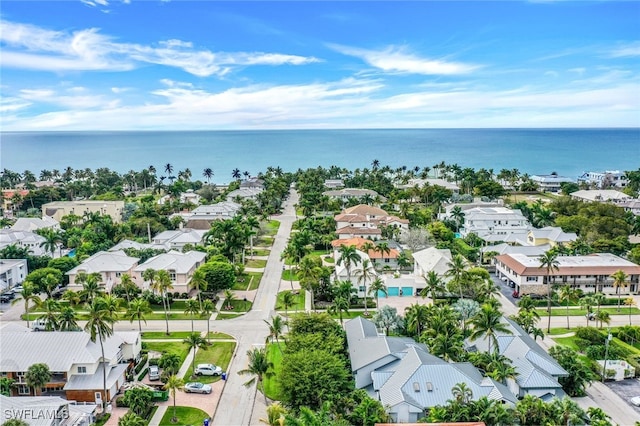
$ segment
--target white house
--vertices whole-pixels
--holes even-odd
[[[592,171],[585,172],[577,179],[579,183],[583,183],[595,186],[598,188],[609,188],[607,187],[624,188],[628,184],[628,180],[624,172],[617,170],[611,170],[602,172]]]
[[[622,294],[635,294],[639,292],[640,266],[629,261],[609,253],[600,253],[581,256],[557,256],[558,268],[551,273],[551,281],[557,285],[563,284],[582,289],[586,293],[602,292],[608,294],[615,294],[616,290]],[[505,254],[495,257],[496,273],[499,277],[505,277],[515,283],[515,288],[521,295],[530,294],[547,295],[546,277],[547,273],[546,269],[541,266],[539,257],[530,257],[523,254]],[[618,289],[614,288],[611,275],[620,270],[628,276],[627,287]]]
[[[179,202],[183,204],[189,203],[198,206],[201,201],[201,197],[191,189],[179,194]],[[171,200],[171,195],[165,195],[158,200],[158,204],[163,205]]]
[[[17,381],[11,392],[16,396],[33,395],[33,389],[26,385],[25,374],[29,367],[37,362],[47,364],[52,374],[50,381],[43,387],[45,395],[65,396],[69,400],[92,402],[102,399],[111,400],[125,381],[125,373],[130,363],[140,358],[141,340],[138,332],[128,332],[123,335],[118,331],[103,341],[104,359],[102,358],[100,343],[91,341],[90,334],[83,331],[65,332],[36,332],[11,322],[0,327],[0,374]],[[106,369],[107,395],[103,391],[103,373]]]
[[[223,220],[231,219],[237,215],[241,207],[241,205],[232,201],[225,201],[210,205],[201,205],[189,213],[181,216],[185,219],[187,228],[209,230],[212,221]]]
[[[53,218],[46,216],[41,217],[43,218],[18,218],[15,223],[10,228],[15,231],[22,231],[33,232],[39,229],[49,228],[56,229],[60,228],[59,222]]]
[[[417,186],[421,188],[427,186],[439,186],[451,190],[455,194],[459,193],[459,187],[456,183],[447,181],[448,180],[437,178],[431,178],[423,179],[416,178],[412,179],[409,179],[406,184],[400,184],[395,186],[406,189],[415,187]]]
[[[569,177],[559,176],[556,174],[551,174],[547,175],[532,175],[531,180],[537,184],[539,191],[544,192],[551,192],[556,193],[561,191],[562,184],[567,183],[574,183],[575,181]]]
[[[246,200],[244,199],[256,200],[259,194],[263,192],[263,189],[260,187],[242,187],[232,191],[227,194],[227,201],[236,202],[239,200]]]
[[[359,200],[365,197],[369,197],[372,200],[386,201],[386,198],[379,195],[376,191],[368,189],[358,188],[343,188],[341,189],[336,189],[323,192],[322,194],[330,198],[346,202],[353,199]]]
[[[153,237],[152,242],[155,248],[170,250],[182,250],[187,244],[194,245],[201,244],[207,231],[199,229],[182,228],[182,229],[164,231]]]
[[[106,291],[110,292],[113,286],[120,284],[122,275],[127,274],[133,277],[133,271],[135,267],[140,259],[126,255],[123,251],[101,251],[84,260],[81,264],[66,273],[69,277],[69,283],[68,288],[77,291],[82,290],[82,285],[75,282],[79,273],[83,272],[87,274],[98,273],[101,275],[101,279],[100,284],[104,286]]]
[[[147,269],[160,270],[165,270],[169,273],[174,291],[183,293],[190,291],[190,282],[194,272],[205,261],[206,253],[195,251],[191,251],[184,253],[173,251],[152,257],[142,264],[138,265],[134,270],[135,277],[137,278],[136,283],[142,283],[142,289],[148,289],[148,283],[143,280],[142,275]]]
[[[20,420],[31,426],[89,426],[95,423],[95,417],[98,406],[95,404],[79,404],[75,401],[69,401],[60,397],[54,396],[20,397],[8,397],[0,394],[0,424],[4,424],[5,421],[12,419]]]
[[[360,204],[346,209],[341,213],[335,216],[336,226],[336,232],[339,238],[353,238],[358,237],[376,240],[381,237],[381,227],[392,227],[398,229],[400,236],[409,230],[409,222],[408,220],[389,215],[385,210],[364,204]]]
[[[600,189],[596,190],[581,190],[571,193],[570,196],[574,199],[590,202],[610,202],[619,203],[627,201],[632,200],[632,197],[626,194],[616,190],[610,189]]]
[[[30,254],[37,256],[47,255],[51,256],[53,254],[40,245],[46,241],[45,238],[33,232],[16,230],[9,228],[7,229],[0,229],[0,249],[13,245],[30,250]],[[57,254],[57,250],[55,250],[53,255]]]
[[[0,291],[4,291],[6,289],[14,287],[23,283],[25,278],[28,274],[27,259],[0,259]]]
[[[526,235],[531,228],[530,224],[524,215],[518,210],[511,209],[504,207],[477,207],[465,211],[464,223],[460,230],[460,234],[464,237],[471,233],[474,233],[486,241],[504,241],[509,236],[513,234],[519,234]]]

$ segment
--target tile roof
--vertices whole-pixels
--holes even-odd
[[[347,234],[350,235],[381,235],[381,230],[377,228],[359,227],[347,226],[336,230],[336,234],[341,235]]]
[[[364,204],[360,204],[355,206],[347,208],[342,213],[353,214],[369,215],[380,216],[388,216],[388,213],[384,210],[380,208]]]

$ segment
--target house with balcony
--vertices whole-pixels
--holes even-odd
[[[42,215],[50,217],[59,222],[63,216],[72,214],[80,217],[90,213],[97,213],[103,215],[107,215],[111,217],[114,223],[120,223],[122,220],[122,215],[124,208],[124,201],[107,201],[85,200],[77,201],[58,201],[47,203],[42,205]]]
[[[550,281],[556,285],[569,285],[575,288],[579,288],[586,293],[602,292],[606,294],[616,294],[616,290],[622,294],[637,294],[640,290],[640,266],[627,260],[610,253],[599,253],[590,255],[574,256],[557,256],[558,268],[551,272]],[[539,257],[530,257],[523,254],[505,254],[495,257],[496,275],[500,278],[504,277],[515,283],[515,290],[522,295],[528,294],[547,295],[548,290],[546,280],[547,272],[545,268],[541,267]],[[613,280],[610,276],[621,269],[627,276],[627,287],[617,289],[613,287]]]
[[[333,240],[331,244],[334,250],[334,258],[339,255],[337,251],[341,245],[353,246],[362,251],[365,252],[372,265],[377,269],[387,269],[396,270],[398,267],[398,258],[400,255],[400,248],[390,247],[388,252],[383,252],[379,251],[374,247],[377,247],[375,243],[369,239],[355,236],[357,237]],[[362,247],[367,244],[373,244],[374,248],[366,250]]]
[[[498,207],[477,207],[464,211],[464,222],[459,231],[462,237],[465,237],[471,233],[475,234],[479,237],[488,242],[496,242],[505,241],[509,238],[520,237],[525,240],[527,234],[532,227],[520,210],[500,206]]]
[[[23,283],[25,278],[28,274],[27,259],[0,259],[0,292],[10,288],[14,287]]]
[[[187,191],[180,193],[179,198],[179,202],[182,204],[191,204],[195,206],[199,205],[201,201],[201,196],[193,191],[192,189],[188,189]],[[160,205],[163,205],[171,201],[172,197],[171,195],[164,195],[156,202]]]
[[[125,381],[125,374],[130,365],[141,356],[141,339],[139,333],[135,332],[122,333],[117,331],[103,341],[104,353],[103,359],[99,340],[92,343],[90,334],[83,331],[69,332],[52,331],[48,332],[36,332],[15,323],[5,323],[0,328],[0,375],[17,381],[11,391],[13,396],[61,396],[69,400],[96,403],[103,400],[110,401],[116,394]],[[41,388],[34,390],[26,384],[25,375],[31,365],[42,362],[47,365],[52,374],[50,381]],[[103,390],[103,376],[105,372],[107,380],[107,394]]]
[[[429,409],[437,405],[445,405],[452,397],[451,389],[459,383],[465,383],[472,391],[472,398],[476,400],[483,396],[513,406],[517,401],[516,396],[505,386],[489,378],[483,377],[479,370],[470,363],[449,363],[430,354],[425,345],[406,337],[392,337],[379,334],[374,323],[361,316],[345,322],[345,326],[350,362],[356,388],[365,390],[373,398],[381,402],[394,422],[401,423],[415,422],[426,414]]]
[[[20,420],[31,426],[88,426],[94,424],[98,408],[97,404],[85,403],[79,403],[75,401],[69,401],[63,398],[55,396],[19,397],[11,397],[0,395],[0,425],[11,419]]]
[[[127,274],[133,278],[133,272],[140,259],[128,256],[124,251],[101,251],[86,259],[80,264],[66,273],[69,277],[69,283],[68,288],[72,290],[78,291],[82,290],[82,285],[77,282],[78,274],[83,273],[89,274],[94,273],[98,273],[101,277],[100,284],[104,287],[105,291],[110,292],[113,286],[120,284],[122,275]]]
[[[565,394],[558,380],[562,377],[566,377],[570,374],[565,370],[517,324],[511,318],[503,317],[501,321],[510,332],[495,332],[498,344],[498,353],[509,359],[516,371],[516,377],[507,379],[507,388],[520,399],[528,394],[536,396],[546,401],[554,397],[562,398]],[[466,350],[470,352],[489,352],[489,339],[484,337],[476,340],[467,339],[465,343]],[[492,346],[491,350],[496,349]]]
[[[46,240],[45,238],[33,232],[16,230],[9,228],[7,229],[0,229],[0,249],[13,245],[29,250],[29,253],[35,256],[42,256],[47,255],[51,257],[52,253],[41,246]],[[53,253],[55,256],[57,250]]]
[[[579,184],[583,184],[601,189],[612,188],[623,188],[627,186],[628,180],[625,173],[619,170],[610,170],[608,171],[588,171],[583,173],[577,180]]]
[[[241,207],[241,205],[232,201],[225,201],[214,204],[197,206],[197,208],[186,214],[180,214],[186,223],[185,227],[188,228],[202,230],[209,230],[213,221],[231,219],[237,215]]]
[[[334,217],[336,224],[336,231],[339,239],[345,239],[358,237],[367,239],[376,240],[380,239],[382,235],[382,228],[387,227],[396,229],[399,236],[408,231],[409,227],[409,221],[395,216],[389,215],[385,210],[364,204],[360,204],[343,210],[342,212]]]
[[[197,251],[191,251],[184,253],[173,250],[153,257],[134,268],[134,274],[136,283],[140,283],[143,290],[149,289],[149,283],[144,281],[142,277],[144,273],[147,269],[152,269],[157,271],[162,270],[168,271],[174,292],[187,293],[191,290],[190,284],[194,271],[205,262],[206,253]]]
[[[576,183],[572,178],[557,175],[552,173],[548,175],[532,175],[531,180],[536,183],[538,191],[543,192],[548,192],[557,193],[561,191],[562,184],[569,183]]]
[[[208,230],[185,228],[180,228],[182,229],[164,231],[154,236],[152,240],[153,248],[167,250],[175,250],[180,251],[187,245],[195,246],[203,242],[204,236]]]

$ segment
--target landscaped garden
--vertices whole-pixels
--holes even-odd
[[[227,371],[232,356],[235,349],[236,343],[234,342],[219,342],[214,341],[205,349],[197,349],[195,360],[195,365],[202,364],[213,364],[222,368],[222,371]],[[209,384],[221,380],[220,376],[203,376],[205,375],[196,377],[198,382]],[[191,376],[194,366],[194,362],[192,361],[189,368],[184,377],[185,382],[193,380]]]
[[[175,408],[172,406],[167,408],[167,410],[160,423],[162,426],[175,424],[176,425],[202,425],[205,419],[209,419],[209,415],[205,412],[197,408],[191,407],[176,406]],[[173,421],[174,415],[177,421]]]
[[[290,289],[285,291],[279,292],[277,296],[276,306],[275,309],[281,311],[305,311],[305,303],[306,291],[295,291],[292,298],[293,304],[289,306],[285,309],[284,302],[285,294],[293,292]]]

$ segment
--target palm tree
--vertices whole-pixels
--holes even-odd
[[[424,327],[427,323],[430,313],[428,306],[415,303],[406,308],[405,309],[405,315],[407,323],[407,330],[411,335],[415,336],[419,339],[422,334]]]
[[[386,242],[381,242],[376,245],[375,251],[379,252],[381,255],[381,261],[384,266],[384,262],[385,258],[384,255],[386,254],[390,254],[391,250],[388,243]]]
[[[364,315],[368,317],[367,294],[367,282],[376,276],[375,271],[373,267],[370,263],[370,259],[363,259],[361,268],[355,270],[354,272],[358,280],[358,283],[363,285],[364,289]]]
[[[113,326],[116,321],[112,311],[108,310],[105,301],[102,297],[96,297],[87,304],[88,311],[87,314],[88,318],[84,330],[90,334],[91,341],[95,343],[97,338],[100,343],[101,352],[103,363],[105,359],[104,348],[104,341],[113,334]],[[103,391],[102,408],[104,412],[107,400],[106,371],[106,365],[102,367],[103,375]]]
[[[249,357],[248,368],[237,372],[241,375],[250,374],[254,376],[244,384],[245,387],[249,387],[257,381],[258,387],[262,388],[263,379],[271,377],[274,373],[272,372],[273,368],[273,363],[269,362],[267,357],[266,348],[262,347],[263,348],[254,348],[247,351],[247,356]],[[265,394],[263,390],[266,405],[267,403],[266,392]]]
[[[462,210],[460,206],[454,206],[450,213],[451,218],[455,221],[456,227],[456,232],[459,232],[460,227],[464,222],[465,214]]]
[[[609,324],[611,320],[610,314],[608,312],[604,311],[598,311],[596,315],[596,321],[600,321],[600,329],[604,328],[603,327],[603,323],[605,323]]]
[[[208,184],[210,184],[210,181],[214,174],[213,170],[210,168],[208,167],[204,169],[203,173],[203,177],[205,177],[207,181]]]
[[[50,331],[57,330],[59,326],[58,321],[59,314],[60,310],[60,305],[54,298],[48,298],[43,301],[39,301],[36,306],[40,310],[44,312],[38,318],[38,320],[43,320],[45,324],[45,330]]]
[[[328,308],[328,313],[339,316],[340,324],[343,325],[343,312],[348,314],[348,310],[350,306],[350,300],[343,295],[340,295],[336,297],[335,296],[331,306]]]
[[[80,329],[77,322],[77,315],[76,310],[69,306],[67,306],[62,308],[59,315],[58,324],[58,329],[61,331],[75,331]]]
[[[263,320],[269,328],[269,334],[267,337],[267,342],[275,340],[280,351],[282,354],[282,350],[279,343],[279,338],[282,337],[284,326],[284,322],[281,316],[271,316],[271,322]]]
[[[632,309],[634,305],[635,307],[635,301],[633,297],[629,297],[624,300],[625,307],[626,306],[628,306],[629,321],[629,325],[633,324],[632,323],[631,316]]]
[[[235,295],[230,289],[226,289],[225,291],[224,289],[225,307],[228,311],[229,310],[233,309],[233,302],[236,300]]]
[[[448,270],[445,275],[452,277],[458,286],[460,291],[460,298],[464,298],[462,290],[462,286],[461,277],[465,271],[467,266],[465,259],[459,254],[457,254],[452,257],[451,261],[447,263]]]
[[[619,270],[610,276],[614,279],[613,285],[616,289],[616,292],[618,296],[618,302],[617,311],[619,312],[621,308],[621,300],[620,289],[626,288],[627,284],[627,280],[628,276],[624,271]]]
[[[597,303],[592,294],[590,294],[582,297],[579,302],[580,302],[580,307],[586,309],[587,312],[585,316],[587,321],[587,326],[589,326],[589,319],[591,319],[592,307],[597,304]]]
[[[347,273],[347,280],[351,282],[351,266],[360,263],[362,259],[355,246],[347,246],[342,244],[338,250],[339,257],[336,263],[339,266],[343,264],[343,262]]]
[[[28,386],[33,388],[34,396],[38,396],[38,389],[40,389],[51,380],[51,373],[49,368],[47,364],[43,363],[37,363],[30,366],[25,374],[25,379]]]
[[[547,309],[548,321],[547,334],[551,333],[550,332],[551,314],[551,293],[552,295],[551,286],[551,272],[559,270],[559,263],[557,259],[558,256],[556,252],[549,250],[540,256],[539,259],[540,267],[546,269],[545,280],[547,287]]]
[[[50,252],[52,257],[62,241],[62,231],[58,231],[51,228],[43,228],[37,232],[40,236],[46,239],[40,243],[40,247],[44,248],[46,251]]]
[[[135,299],[128,303],[128,304],[125,316],[131,323],[135,320],[137,320],[139,325],[139,330],[141,333],[141,321],[146,322],[145,316],[153,312],[150,306],[148,301],[143,299]]]
[[[188,337],[183,340],[183,343],[187,344],[188,350],[191,351],[193,350],[192,373],[192,376],[195,376],[195,369],[196,365],[195,364],[196,352],[198,349],[207,350],[209,345],[205,338],[203,338],[199,332],[192,332]]]
[[[492,353],[492,343],[495,344],[495,350],[499,351],[498,343],[496,335],[497,332],[508,334],[512,334],[511,332],[502,321],[502,313],[497,309],[489,305],[485,304],[481,308],[477,315],[470,321],[473,326],[473,330],[470,337],[473,341],[481,337],[486,337],[488,340],[488,352]]]
[[[190,281],[192,288],[196,289],[199,303],[202,305],[201,290],[207,286],[206,275],[202,269],[198,268],[194,272]]]
[[[36,305],[40,305],[41,301],[40,297],[35,292],[35,288],[33,284],[29,281],[25,281],[23,284],[23,289],[19,293],[19,297],[12,301],[12,305],[17,303],[22,300],[24,302],[25,316],[27,324],[27,328],[29,328],[29,304],[33,302]]]
[[[270,426],[285,426],[285,417],[287,410],[278,402],[270,404],[267,408],[267,418],[260,418],[259,421],[266,424]]]
[[[128,412],[123,416],[118,419],[117,426],[147,426],[147,421],[133,412]]]
[[[214,303],[210,299],[206,299],[202,304],[200,314],[201,318],[202,317],[206,320],[207,326],[207,339],[210,344],[210,323],[209,319],[210,319],[212,313],[216,311]]]
[[[88,302],[97,297],[103,295],[103,290],[99,282],[102,280],[102,275],[97,272],[89,273],[81,272],[76,275],[76,283],[81,284],[83,288],[80,292],[81,298],[84,302]]]
[[[176,390],[183,390],[184,386],[184,381],[176,375],[171,375],[164,386],[164,390],[169,390],[173,399],[173,416],[171,420],[173,423],[177,423],[178,420],[176,416]]]
[[[241,177],[241,173],[239,169],[237,168],[236,168],[232,170],[232,177],[239,180]]]
[[[570,329],[569,316],[569,303],[574,300],[578,297],[578,290],[568,285],[564,285],[560,290],[558,297],[560,302],[566,302],[567,329]]]
[[[197,300],[193,299],[190,299],[185,302],[185,308],[184,313],[190,315],[191,320],[192,332],[193,334],[194,330],[194,317],[199,314],[200,314],[200,305]]]
[[[169,335],[168,311],[168,307],[169,301],[167,295],[167,291],[173,289],[171,278],[169,274],[166,270],[159,270],[155,272],[155,280],[153,283],[154,286],[153,289],[158,291],[162,297],[163,301],[163,307],[165,315],[166,327],[166,334]]]
[[[453,387],[451,391],[456,401],[461,404],[467,404],[473,399],[473,394],[472,390],[468,387],[466,383],[462,382],[463,383],[458,383]]]
[[[427,294],[427,292],[431,292],[432,304],[435,304],[436,298],[438,293],[442,292],[444,288],[444,282],[436,272],[432,270],[427,273],[427,276],[424,277],[426,286],[420,294],[424,298]]]
[[[285,315],[288,319],[288,308],[294,306],[296,303],[296,295],[289,291],[286,291],[282,293],[282,297],[281,302],[285,310]]]
[[[369,294],[373,294],[376,301],[376,309],[379,309],[379,293],[382,292],[385,296],[385,298],[388,294],[387,288],[382,280],[378,277],[371,283],[369,290]]]

